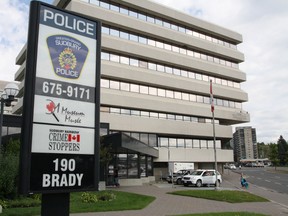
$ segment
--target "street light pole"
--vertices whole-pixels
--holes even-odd
[[[11,101],[12,103],[15,99],[15,95],[16,97],[19,92],[19,88],[17,84],[15,83],[8,83],[5,87],[3,92],[0,97],[1,106],[0,117],[0,155],[2,155],[2,134],[3,122],[4,106],[11,106]]]

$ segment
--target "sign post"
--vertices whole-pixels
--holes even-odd
[[[30,7],[29,29],[27,46],[25,84],[23,103],[23,117],[21,151],[21,175],[20,193],[24,194],[35,193],[43,193],[42,208],[42,215],[51,215],[59,210],[58,215],[69,215],[69,193],[73,191],[79,191],[98,190],[99,174],[99,117],[100,95],[100,65],[101,23],[81,15],[59,9],[37,1],[32,1]],[[66,210],[62,211],[55,207],[56,199],[59,207]],[[48,203],[55,201],[53,205]],[[51,214],[46,213],[51,210]]]

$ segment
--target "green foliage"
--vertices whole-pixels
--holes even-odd
[[[0,176],[0,197],[7,198],[15,198],[17,195],[18,172],[19,162],[19,156],[11,155],[7,154],[9,155],[3,155],[0,159],[0,171],[1,169]]]
[[[81,201],[85,203],[96,203],[98,200],[97,195],[93,193],[85,192],[81,194]]]
[[[21,208],[36,207],[41,205],[41,201],[39,200],[34,199],[29,197],[22,197],[17,199],[11,200],[9,201],[7,207],[8,208]]]
[[[6,143],[4,154],[7,155],[12,155],[19,156],[20,152],[20,140],[18,139],[14,140],[11,138],[8,143],[7,145]]]
[[[288,149],[288,145],[286,141],[282,136],[283,135],[281,135],[278,140],[277,145],[278,143],[278,156],[280,165],[284,165],[286,164],[286,160]]]
[[[8,207],[8,205],[7,201],[3,200],[0,199],[0,204],[2,207],[4,209]]]
[[[268,158],[269,156],[270,150],[269,152],[270,148],[269,150],[269,145],[266,144],[262,142],[261,143],[257,143],[258,153],[258,158],[264,159],[262,158]]]
[[[11,138],[7,144],[5,146],[4,150],[0,156],[0,171],[1,169],[0,176],[0,198],[15,198],[17,195],[17,191],[19,167],[20,142],[20,139],[14,140]]]
[[[111,201],[115,199],[116,199],[116,195],[115,194],[111,192],[106,191],[102,193],[93,193],[85,192],[81,194],[81,201],[85,203],[95,203],[99,201]]]
[[[279,163],[278,154],[278,148],[277,144],[270,144],[269,147],[270,149],[269,158],[275,167],[276,170],[276,165],[277,167]]]

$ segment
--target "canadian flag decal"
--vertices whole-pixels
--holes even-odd
[[[68,140],[66,141],[72,142],[70,141],[80,142],[80,134],[74,135],[72,134],[68,134]]]

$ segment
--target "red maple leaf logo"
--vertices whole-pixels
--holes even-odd
[[[51,101],[50,103],[46,105],[46,107],[49,112],[53,112],[55,108],[55,106],[54,102]]]

